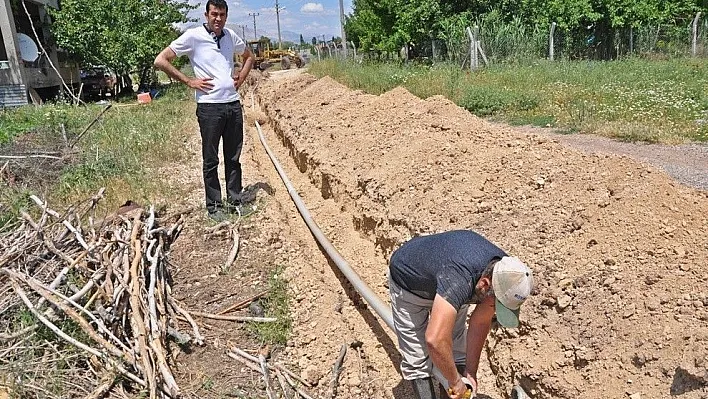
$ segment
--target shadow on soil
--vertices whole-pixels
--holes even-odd
[[[670,394],[674,396],[685,394],[685,393],[700,389],[708,386],[704,381],[690,374],[681,368],[677,368],[674,376],[672,384],[670,388]]]
[[[265,191],[269,196],[273,196],[275,191],[268,183],[262,182],[257,182],[259,183],[251,184],[244,188],[241,194],[241,201],[244,203],[250,203],[255,201],[259,190]]]
[[[356,290],[342,273],[334,262],[327,255],[325,250],[318,243],[318,247],[326,257],[328,263],[342,286],[348,297],[371,330],[374,332],[390,360],[392,365],[400,374],[399,367],[401,359],[395,343],[391,340],[382,324],[369,308],[363,299]],[[402,378],[393,390],[394,397],[400,399],[411,398],[413,394],[409,384],[408,385]]]

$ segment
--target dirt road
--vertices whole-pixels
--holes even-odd
[[[339,383],[339,396],[350,398],[406,398],[411,396],[395,370],[398,359],[392,335],[360,299],[323,255],[300,219],[255,136],[254,119],[261,120],[268,141],[319,225],[351,264],[378,294],[386,299],[385,275],[388,256],[397,246],[414,235],[459,228],[474,228],[534,267],[538,288],[522,313],[522,327],[515,331],[496,329],[491,333],[480,378],[482,395],[501,399],[518,382],[536,398],[672,397],[703,398],[708,394],[708,291],[708,193],[679,184],[659,169],[626,157],[582,152],[560,143],[565,139],[488,124],[438,96],[424,101],[399,88],[377,97],[350,90],[329,79],[291,72],[272,75],[258,84],[253,105],[245,98],[248,128],[243,159],[247,183],[264,189],[256,193],[263,210],[241,227],[249,234],[235,268],[241,272],[225,277],[217,276],[218,265],[228,248],[218,242],[202,244],[200,227],[186,233],[195,245],[176,254],[177,262],[192,262],[194,270],[180,276],[177,290],[191,306],[211,311],[204,303],[234,290],[234,285],[256,291],[262,284],[265,265],[283,265],[291,287],[294,333],[288,345],[275,356],[301,372],[304,378],[318,384],[312,391],[318,398],[330,395],[331,369],[342,344],[351,344]],[[223,348],[235,339],[254,346],[225,325],[218,325],[212,330],[215,343],[197,354],[183,356],[190,382],[197,370],[205,375],[228,362]],[[184,206],[200,206],[198,139],[185,143],[196,156],[183,165],[183,184],[194,185],[196,194]],[[237,373],[220,379],[225,389],[229,384],[241,386],[248,371],[237,368]],[[195,387],[194,397],[225,390],[206,389]],[[258,389],[258,379],[251,377],[251,388]],[[207,279],[208,289],[194,284]]]

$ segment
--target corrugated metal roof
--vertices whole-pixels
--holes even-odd
[[[9,107],[23,106],[28,104],[27,90],[25,85],[0,85],[0,108]]]

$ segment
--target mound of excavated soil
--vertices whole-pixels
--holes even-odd
[[[378,97],[351,90],[330,79],[302,75],[290,79],[261,82],[257,92],[271,123],[299,167],[321,191],[323,198],[332,199],[354,216],[354,225],[386,255],[416,234],[466,228],[477,230],[533,267],[538,288],[522,311],[522,326],[517,330],[494,329],[486,350],[501,389],[509,393],[512,383],[519,383],[535,398],[650,398],[677,395],[683,398],[706,398],[708,388],[708,193],[678,185],[662,172],[624,157],[586,155],[539,135],[527,135],[491,125],[438,96],[423,101],[400,87]],[[381,292],[386,268],[358,271]]]

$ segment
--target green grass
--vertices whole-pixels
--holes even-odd
[[[29,201],[30,194],[48,198],[53,208],[60,209],[94,194],[101,187],[106,187],[106,199],[101,206],[108,212],[129,199],[144,203],[154,203],[161,197],[175,197],[180,194],[169,193],[167,184],[155,178],[154,168],[182,160],[186,124],[194,121],[193,102],[190,90],[181,85],[162,89],[162,95],[147,105],[139,105],[127,99],[115,104],[79,141],[69,163],[61,170],[27,172],[33,166],[26,162],[21,165],[11,162],[7,169],[16,179],[0,179],[0,232],[14,228],[19,210],[24,209],[31,213],[38,211]],[[61,124],[65,127],[69,140],[74,139],[102,110],[104,106],[92,104],[76,107],[66,104],[48,104],[40,107],[28,106],[16,109],[0,111],[0,149],[3,153],[28,152],[65,149],[61,132]],[[36,379],[38,385],[56,397],[66,397],[74,388],[67,384],[72,367],[86,368],[81,356],[74,356],[77,351],[41,324],[34,332],[25,350],[15,352],[16,359],[3,358],[4,371],[25,381],[24,376],[35,371],[37,366],[24,368],[25,364],[34,364],[52,347],[51,354],[58,350],[72,358],[55,362],[40,376],[28,375],[29,381]],[[91,344],[91,340],[74,320],[64,318],[56,324],[66,333],[83,342]],[[27,310],[18,310],[8,319],[13,331],[38,322]],[[38,393],[24,390],[20,385],[12,390],[16,397],[35,397]],[[81,286],[78,275],[70,274],[68,278]]]
[[[129,199],[142,203],[154,202],[157,193],[165,190],[164,183],[152,176],[150,167],[178,161],[182,155],[182,140],[181,131],[186,123],[194,118],[190,108],[193,103],[189,90],[184,85],[162,88],[160,96],[148,105],[135,105],[135,101],[114,104],[83,137],[76,146],[79,152],[75,157],[75,161],[60,172],[58,179],[47,182],[49,198],[56,207],[86,198],[94,193],[101,187],[107,187],[106,194],[107,200],[101,205],[109,209],[114,209]],[[101,112],[103,106],[91,104],[77,107],[66,104],[49,104],[41,107],[27,106],[17,109],[0,112],[0,131],[0,148],[8,151],[16,145],[24,151],[41,150],[46,146],[61,147],[62,139],[60,125],[64,125],[70,142]],[[0,229],[8,219],[16,217],[18,209],[26,205],[28,193],[37,191],[37,183],[24,179],[24,185],[10,185],[0,180]]]
[[[373,94],[380,94],[400,85],[421,98],[442,95],[475,114],[514,124],[529,124],[597,134],[624,140],[673,143],[689,141],[708,142],[708,59],[643,60],[635,59],[608,62],[570,61],[551,62],[545,61],[524,64],[496,65],[471,73],[453,65],[441,64],[432,67],[369,63],[358,64],[329,59],[311,64],[309,71],[319,77],[328,75],[347,86]]]
[[[248,329],[252,333],[263,343],[285,345],[290,335],[292,328],[292,321],[289,309],[289,298],[287,290],[287,282],[282,276],[285,267],[277,267],[271,274],[268,281],[268,295],[261,299],[261,303],[265,311],[265,316],[278,318],[276,322],[268,323],[248,323]]]
[[[29,205],[30,199],[29,200],[30,192],[23,189],[11,189],[4,182],[0,181],[0,232],[4,231],[12,225],[19,213],[20,209],[26,208]]]
[[[86,368],[84,352],[56,336],[50,329],[39,322],[29,310],[22,308],[7,316],[11,317],[9,325],[11,331],[18,331],[33,325],[39,326],[23,340],[23,346],[14,351],[0,362],[0,367],[5,375],[0,375],[0,381],[11,376],[15,381],[6,381],[10,389],[10,398],[28,398],[45,397],[37,392],[34,388],[24,384],[29,383],[34,384],[55,397],[67,397],[74,389],[67,382],[70,374],[75,372],[75,368]],[[91,346],[96,345],[78,324],[69,318],[64,318],[56,322],[57,327],[70,336]],[[50,354],[62,354],[58,360],[45,362],[47,367],[43,370],[37,367],[37,361]]]

